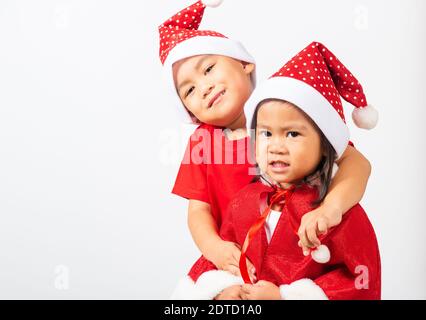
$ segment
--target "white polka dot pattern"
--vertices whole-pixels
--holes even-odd
[[[206,7],[200,0],[192,5],[184,9],[176,14],[161,25],[159,26],[160,40],[160,59],[163,65],[170,51],[178,44],[188,39],[198,36],[210,36],[226,38],[224,35],[214,31],[202,30],[198,30],[200,24]]]
[[[367,102],[362,87],[358,81],[340,61],[337,57],[322,44],[317,42],[313,42],[294,57],[288,62],[277,72],[271,77],[290,77],[302,81],[311,86],[323,95],[337,112],[344,122],[345,120],[341,99],[341,95],[346,101],[359,108],[367,107]]]

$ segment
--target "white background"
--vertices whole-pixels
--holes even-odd
[[[193,2],[188,0],[62,1],[22,1],[0,0],[0,298],[41,299],[163,299],[169,296],[179,277],[185,274],[198,255],[186,225],[186,201],[170,194],[187,137],[193,128],[180,125],[162,75],[158,54],[157,26],[170,16]],[[368,99],[380,112],[380,123],[375,130],[368,132],[354,128],[350,119],[351,106],[347,105],[346,114],[355,144],[372,162],[373,172],[362,203],[375,227],[381,251],[383,278],[383,299],[426,299],[425,214],[425,110],[426,2],[422,0],[344,0],[253,1],[241,0],[226,0],[220,8],[207,10],[202,26],[242,41],[258,61],[258,80],[265,79],[312,40],[322,41],[344,62],[363,85]]]

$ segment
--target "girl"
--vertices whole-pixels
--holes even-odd
[[[252,169],[253,163],[247,156],[249,149],[249,142],[244,111],[244,105],[251,94],[255,83],[255,69],[254,60],[241,44],[213,31],[198,30],[206,5],[217,5],[222,1],[214,0],[199,1],[179,12],[160,26],[160,58],[165,68],[171,89],[179,100],[181,114],[185,120],[199,125],[190,139],[173,188],[173,193],[189,200],[188,213],[188,222],[191,233],[202,254],[218,268],[239,275],[238,263],[241,249],[234,243],[221,239],[219,233],[230,199],[253,179]],[[339,161],[340,170],[333,182],[329,193],[319,207],[306,215],[299,229],[300,245],[307,255],[308,249],[320,245],[318,234],[340,223],[343,213],[361,199],[370,173],[370,164],[362,155],[352,147],[348,147]],[[250,275],[255,278],[255,268],[249,267]]]
[[[191,277],[196,280],[194,286],[186,291],[193,297],[224,299],[380,299],[381,283],[380,256],[374,230],[359,203],[347,211],[340,225],[321,237],[323,245],[309,256],[302,255],[298,249],[297,231],[303,216],[321,203],[327,193],[331,181],[334,162],[343,154],[349,139],[349,134],[345,122],[340,95],[357,107],[354,118],[357,122],[377,121],[377,114],[368,107],[361,85],[332,53],[322,44],[316,42],[311,44],[285,65],[259,88],[255,90],[247,106],[251,118],[259,175],[258,179],[241,190],[231,202],[221,232],[222,238],[238,244],[243,248],[240,263],[242,275],[246,284],[242,285],[243,280],[225,271],[216,270],[207,260],[197,262],[192,271]],[[252,285],[246,267],[245,256],[251,260],[257,271],[258,282]],[[357,113],[361,110],[370,115],[361,119]]]

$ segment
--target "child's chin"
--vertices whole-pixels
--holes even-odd
[[[270,173],[269,176],[276,182],[282,184],[291,183],[291,179],[286,174],[282,174]]]

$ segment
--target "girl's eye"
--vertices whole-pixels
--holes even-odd
[[[270,131],[264,130],[260,130],[259,133],[260,136],[265,137],[271,137],[272,135]]]
[[[189,96],[193,91],[193,90],[196,88],[192,86],[186,93],[185,96],[185,98]]]
[[[300,135],[298,134],[300,133],[293,131],[291,131],[287,133],[287,137],[291,137],[294,138]]]
[[[212,65],[208,67],[205,71],[205,75],[211,71],[213,69],[214,65]]]

